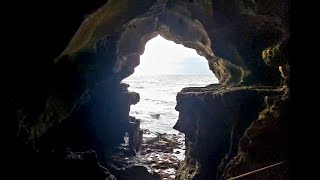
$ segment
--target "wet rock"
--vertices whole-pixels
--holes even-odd
[[[182,143],[183,142],[179,143],[175,141],[183,141],[183,137],[178,137],[177,135],[169,134],[165,134],[153,133],[148,130],[144,130],[145,133],[144,136],[157,135],[157,139],[153,142],[143,143],[141,147],[141,151],[137,155],[137,157],[132,156],[130,157],[126,154],[119,154],[118,156],[114,156],[114,164],[118,166],[124,168],[137,165],[142,164],[149,168],[153,172],[158,173],[161,177],[161,179],[172,179],[176,172],[179,167],[181,159],[180,159],[173,154],[174,148],[177,148],[172,144],[177,144],[178,150],[183,151],[183,150],[178,148],[183,148]],[[119,161],[123,161],[120,164]],[[114,171],[111,172],[114,173]]]
[[[137,150],[138,151],[139,151],[141,146],[142,140],[143,132],[144,131],[140,130],[140,120],[135,118],[135,117],[130,116],[130,119],[128,127],[129,141],[129,147],[132,154],[135,155]]]
[[[73,1],[66,4],[59,1],[52,1],[53,11],[46,7],[39,9],[31,3],[25,3],[19,7],[15,4],[11,7],[16,7],[18,15],[30,21],[26,34],[11,42],[26,42],[27,45],[20,49],[23,53],[16,53],[16,46],[8,46],[13,48],[11,54],[18,55],[9,67],[18,78],[11,76],[8,85],[5,101],[6,108],[5,113],[7,126],[2,126],[10,131],[7,139],[14,144],[11,157],[19,157],[9,161],[16,165],[12,169],[19,172],[27,168],[31,175],[43,170],[51,174],[55,157],[45,153],[56,151],[52,146],[63,149],[65,145],[77,149],[94,149],[102,156],[123,142],[123,138],[128,129],[130,104],[138,102],[138,94],[128,92],[126,85],[119,83],[123,79],[131,75],[140,62],[139,56],[143,53],[146,42],[158,33],[166,38],[195,49],[207,58],[210,68],[217,76],[221,85],[213,85],[207,88],[188,88],[179,93],[177,109],[180,113],[179,121],[175,127],[186,135],[187,158],[181,168],[181,172],[177,179],[215,179],[218,164],[221,168],[217,174],[222,174],[228,162],[237,155],[239,141],[250,124],[254,121],[249,135],[275,138],[277,143],[282,145],[285,138],[278,138],[274,135],[281,135],[274,121],[267,121],[266,126],[257,121],[259,113],[264,109],[261,97],[266,95],[271,97],[280,85],[280,81],[289,88],[290,74],[290,62],[286,51],[289,38],[289,9],[288,0],[253,1],[213,1],[147,0],[107,1]],[[264,145],[259,137],[246,136],[242,142],[238,157],[239,163],[234,169],[228,166],[228,174],[233,175],[243,167],[247,170],[253,169],[246,166],[251,163],[257,166],[267,153],[274,160],[281,159],[279,153],[282,149],[273,148],[274,143],[270,141]],[[77,167],[77,163],[85,161],[76,158],[77,154],[73,154],[71,158],[73,163],[69,164],[59,158],[58,164],[67,169]],[[40,150],[41,156],[25,153],[23,145]],[[254,154],[260,154],[262,159],[247,160]],[[130,144],[132,150],[137,149],[135,138],[129,138],[135,142]],[[257,140],[252,145],[249,140]],[[245,147],[247,142],[252,149]],[[51,35],[43,37],[41,33]],[[78,175],[89,171],[83,170]],[[36,16],[27,12],[35,12]],[[12,34],[22,34],[16,31]],[[240,161],[242,156],[246,161]]]
[[[149,130],[143,130],[143,134],[142,141],[143,144],[151,144],[155,142],[159,141],[160,136],[159,133],[150,132]]]
[[[159,119],[160,118],[160,114],[151,114],[150,116],[155,119]]]

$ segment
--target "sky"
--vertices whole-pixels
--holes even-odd
[[[144,53],[140,57],[140,65],[135,68],[134,75],[154,75],[159,74],[182,75],[213,75],[212,71],[210,71],[207,61],[204,57],[198,55],[194,49],[184,47],[183,45],[174,43],[173,41],[168,41],[159,35],[147,42]]]

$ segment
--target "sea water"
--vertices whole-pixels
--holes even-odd
[[[123,80],[123,82],[129,84],[129,91],[136,92],[140,94],[140,101],[135,105],[131,105],[130,110],[130,115],[140,119],[140,128],[150,130],[151,132],[173,134],[178,134],[178,131],[174,130],[173,127],[178,120],[179,112],[175,110],[176,103],[176,96],[179,91],[186,87],[203,87],[214,83],[218,83],[218,81],[214,75],[133,75]]]

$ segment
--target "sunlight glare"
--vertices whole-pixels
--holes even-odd
[[[144,54],[140,55],[140,65],[136,67],[134,75],[157,75],[161,74],[172,75],[210,75],[214,74],[209,69],[207,60],[203,57],[197,54],[196,50],[189,48],[184,47],[183,45],[174,43],[173,41],[168,41],[159,35],[146,43]],[[194,68],[196,65],[197,69]]]

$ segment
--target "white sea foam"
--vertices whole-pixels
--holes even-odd
[[[123,80],[123,82],[129,84],[129,91],[133,91],[140,94],[140,102],[135,105],[131,105],[130,111],[130,115],[135,117],[141,120],[141,129],[148,129],[153,132],[173,134],[178,134],[178,131],[174,130],[173,127],[177,121],[179,113],[175,110],[176,102],[176,95],[182,88],[187,87],[203,87],[210,84],[219,82],[214,75],[149,75],[137,76],[133,75]],[[153,114],[160,114],[159,118],[154,118]]]

